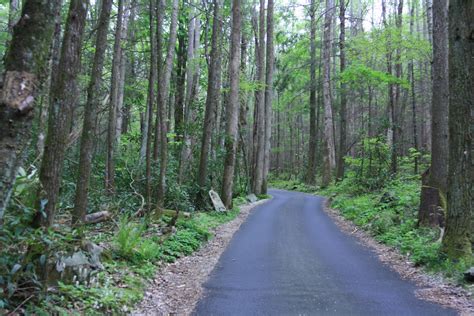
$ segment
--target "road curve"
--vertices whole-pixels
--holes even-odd
[[[206,292],[193,311],[195,315],[415,315],[456,315],[455,311],[416,298],[414,294],[415,285],[401,278],[378,260],[375,254],[341,231],[322,210],[323,198],[301,193],[278,190],[270,190],[272,200],[256,208],[233,238],[204,286]]]

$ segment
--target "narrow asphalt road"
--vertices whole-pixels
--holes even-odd
[[[229,246],[221,257],[205,286],[205,293],[193,313],[197,315],[416,315],[456,315],[454,311],[416,298],[414,292],[416,285],[402,279],[379,261],[374,253],[340,231],[322,209],[322,198],[306,194],[279,190],[271,190],[272,200],[256,208],[233,238]]]

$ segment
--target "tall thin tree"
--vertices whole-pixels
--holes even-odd
[[[344,176],[345,166],[344,158],[346,154],[347,147],[346,143],[347,135],[346,128],[347,130],[347,107],[346,84],[343,82],[341,82],[340,87],[340,105],[339,114],[340,118],[339,127],[339,147],[336,178],[341,180]],[[346,67],[345,48],[345,10],[346,12],[345,1],[347,0],[340,0],[339,7],[340,32],[339,37],[339,44],[340,66],[340,73],[344,72]]]
[[[156,48],[155,27],[155,19],[154,17],[157,9],[156,6],[156,0],[149,0],[149,7],[150,31],[150,64],[148,88],[146,124],[147,126],[146,131],[145,160],[146,196],[146,206],[148,211],[151,211],[152,191],[152,142],[153,120],[153,113],[155,101],[155,93],[157,77],[157,68],[158,58],[157,54],[159,53]]]
[[[177,34],[178,2],[178,0],[173,0],[171,19],[168,47],[167,53],[164,65],[161,70],[159,77],[158,104],[159,113],[160,135],[161,136],[160,143],[161,147],[160,158],[160,169],[157,198],[157,203],[158,207],[163,207],[166,190],[166,179],[168,156],[167,119],[167,105],[166,101],[168,96],[170,80],[172,70]]]
[[[115,191],[115,159],[117,127],[118,107],[120,91],[121,68],[122,60],[122,31],[124,20],[124,13],[127,0],[118,0],[118,11],[115,29],[115,34],[112,65],[110,98],[108,117],[107,140],[105,183],[106,192],[112,195]]]
[[[305,177],[305,182],[310,185],[315,183],[316,169],[316,147],[317,143],[316,112],[317,107],[316,92],[317,87],[316,80],[316,0],[311,0],[309,12],[311,21],[310,24],[310,96],[309,100],[310,112],[309,142],[308,151],[308,164]]]
[[[37,204],[38,210],[34,222],[34,226],[49,226],[53,223],[58,200],[64,159],[69,139],[69,132],[72,125],[73,111],[77,103],[79,94],[77,80],[81,66],[81,59],[82,39],[84,32],[88,7],[88,0],[71,0],[61,51],[61,55],[58,68],[59,72],[51,86],[50,97],[50,106],[47,138],[45,144],[45,151],[39,174],[40,186],[37,198]]]
[[[267,183],[270,166],[271,139],[272,127],[272,112],[273,90],[274,50],[274,37],[273,33],[274,29],[274,0],[268,0],[267,7],[267,15],[266,58],[265,98],[264,134],[264,158],[261,193],[266,195],[267,191]]]
[[[96,123],[100,102],[100,92],[102,81],[102,74],[104,66],[105,56],[105,52],[107,48],[107,35],[108,35],[111,10],[113,0],[102,0],[100,16],[98,20],[94,59],[92,67],[91,78],[87,90],[87,100],[85,106],[81,141],[78,173],[73,214],[73,224],[82,221],[87,212],[87,200],[90,176],[92,168],[94,142],[96,131]]]
[[[227,104],[226,119],[225,157],[223,178],[222,185],[222,200],[226,208],[230,208],[232,203],[233,185],[238,129],[239,90],[240,72],[241,35],[241,0],[232,0],[232,22],[230,50],[229,73],[230,90]]]
[[[254,126],[254,131],[253,146],[254,150],[253,155],[252,190],[256,194],[261,194],[263,179],[265,139],[265,65],[265,0],[260,0],[258,31],[258,39],[256,48],[257,78],[257,82],[258,86],[255,95]]]
[[[323,178],[322,185],[325,186],[329,185],[332,179],[332,174],[336,166],[335,153],[335,144],[332,106],[331,87],[331,58],[332,36],[332,23],[334,11],[334,0],[326,0],[326,6],[324,28],[323,61],[323,92],[324,114],[324,135],[323,139],[324,145],[323,151],[324,153],[324,159]]]
[[[210,58],[208,76],[208,81],[205,113],[202,138],[201,139],[201,150],[198,179],[198,184],[201,190],[198,199],[201,205],[205,195],[202,191],[206,186],[208,170],[208,159],[212,136],[212,131],[215,124],[215,114],[217,110],[220,99],[221,71],[222,39],[222,28],[223,24],[222,17],[222,0],[213,0],[213,21]]]

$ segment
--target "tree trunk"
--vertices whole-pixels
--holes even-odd
[[[199,204],[202,205],[206,196],[205,191],[207,179],[208,163],[208,158],[212,136],[212,131],[215,125],[215,116],[220,100],[221,70],[222,40],[222,27],[223,27],[221,10],[222,0],[213,0],[213,23],[211,43],[210,61],[208,75],[208,82],[205,113],[202,138],[201,141],[201,150],[198,179],[198,186],[200,187],[200,191],[198,198]]]
[[[156,21],[157,26],[156,35],[157,64],[157,76],[161,76],[163,65],[163,58],[162,54],[163,48],[163,30],[164,20],[165,4],[165,0],[157,0]],[[160,130],[160,110],[157,105],[157,110],[156,114],[155,123],[154,144],[153,149],[153,160],[157,161],[159,154]],[[159,79],[157,79],[158,89],[160,84]],[[157,92],[157,102],[159,102],[159,95]],[[159,90],[156,91],[159,92]]]
[[[197,92],[199,68],[199,58],[198,54],[199,50],[200,26],[200,21],[195,15],[194,10],[191,10],[188,32],[188,49],[187,54],[188,66],[186,70],[186,89],[185,100],[184,135],[179,164],[178,177],[178,183],[182,183],[185,174],[187,173],[191,158],[191,143],[192,141],[189,126],[193,117],[195,116],[194,100]]]
[[[447,188],[449,144],[448,146],[448,119],[449,105],[448,54],[448,1],[434,1],[433,6],[433,38],[432,89],[431,119],[432,124],[431,133],[431,166],[429,169],[429,176],[426,186],[422,187],[420,207],[418,218],[418,224],[422,226],[431,226],[432,223],[437,223],[436,217],[438,213],[432,211],[438,207],[446,207],[438,202],[436,205],[432,205],[427,201],[441,201],[446,198]]]
[[[401,134],[401,117],[400,113],[401,101],[401,85],[397,82],[393,87],[394,100],[391,102],[392,136],[391,166],[391,170],[393,174],[397,173],[398,169],[398,156],[401,150],[401,140],[400,142]],[[402,24],[403,4],[403,0],[398,0],[398,4],[396,20],[396,26],[398,35],[401,40],[402,37]],[[401,59],[401,48],[397,46],[395,57],[395,75],[397,79],[402,79],[402,67],[403,67]]]
[[[124,12],[127,0],[118,0],[118,12],[115,33],[114,48],[112,64],[111,84],[109,109],[108,118],[107,141],[106,172],[105,170],[105,189],[108,194],[115,194],[115,163],[114,163],[116,147],[116,141],[117,119],[119,110],[118,106],[120,90],[121,69],[122,57],[122,48],[121,44],[122,36],[122,27],[124,20]]]
[[[258,86],[255,95],[254,128],[254,147],[254,157],[252,177],[252,191],[257,195],[261,193],[263,179],[265,139],[265,60],[265,0],[260,0],[259,21],[258,46],[256,47],[257,69],[257,82]]]
[[[474,146],[473,142],[474,132],[472,124],[474,117],[474,63],[472,57],[474,53],[474,44],[472,37],[474,30],[474,6],[472,1],[458,0],[451,0],[449,4],[449,68],[449,163],[446,228],[442,243],[442,250],[452,259],[464,258],[468,260],[472,257],[473,225],[473,192],[474,170],[473,162]]]
[[[417,117],[417,107],[416,100],[415,83],[415,79],[414,60],[413,59],[409,61],[408,69],[410,76],[411,90],[412,112],[412,118],[413,140],[413,146],[416,151],[419,151],[418,144]],[[410,11],[410,33],[414,35],[414,21],[415,17],[414,14],[414,10],[415,2],[412,0]],[[419,170],[418,163],[419,165],[418,156],[415,156],[414,161],[414,174],[417,175]]]
[[[30,132],[34,115],[34,106],[37,94],[46,76],[46,67],[52,41],[55,22],[55,14],[60,4],[60,0],[52,1],[27,0],[24,4],[20,20],[14,27],[11,41],[4,60],[5,70],[3,77],[3,86],[0,92],[0,225],[11,195],[18,168],[22,165],[30,139]]]
[[[310,105],[310,126],[308,161],[308,165],[305,179],[307,184],[311,185],[315,185],[316,167],[316,148],[317,140],[316,117],[317,102],[316,97],[316,43],[316,3],[315,5],[316,0],[311,0],[310,15],[311,19],[310,28],[310,97],[309,101]]]
[[[339,112],[340,118],[339,153],[338,157],[336,178],[340,180],[344,177],[344,173],[345,167],[344,158],[346,154],[347,149],[346,140],[347,136],[346,131],[346,109],[347,105],[346,90],[346,84],[341,81],[340,92],[340,108]],[[340,10],[339,14],[340,24],[339,46],[340,50],[340,73],[344,72],[346,67],[345,52],[345,0],[340,0]]]
[[[240,64],[241,34],[241,4],[240,0],[232,0],[232,19],[231,40],[229,68],[230,88],[226,114],[226,122],[225,155],[224,170],[222,186],[222,200],[226,208],[229,209],[232,207],[232,201],[234,170],[235,164],[237,139],[238,131],[238,119],[239,97]]]
[[[48,71],[49,71],[47,81],[45,85],[45,88],[42,92],[42,99],[38,125],[38,133],[36,147],[37,160],[41,162],[44,153],[45,139],[46,139],[49,111],[49,105],[50,101],[49,96],[52,83],[57,75],[61,49],[61,25],[62,19],[61,14],[62,0],[59,1],[55,15],[55,27],[53,41],[51,49],[50,66],[49,64]]]
[[[177,136],[177,141],[182,141],[184,133],[184,108],[185,94],[186,72],[187,58],[186,39],[186,35],[184,23],[180,21],[179,25],[178,38],[177,36],[178,43],[177,56],[176,79],[175,106],[174,118],[175,120],[175,132]],[[190,44],[188,40],[188,48]],[[192,10],[193,8],[189,9]]]
[[[395,91],[393,83],[388,83],[388,101],[386,111],[386,115],[388,116],[387,141],[388,144],[391,149],[392,154],[392,163],[391,167],[393,172],[394,164],[393,166],[394,159],[397,155],[393,155],[395,152],[393,141],[394,135],[394,124],[393,119],[394,115],[395,99],[394,91]],[[391,37],[389,32],[386,41],[387,41],[386,54],[387,73],[391,76],[393,72],[392,69],[392,58]],[[382,0],[382,22],[385,29],[388,29],[389,25],[387,21],[386,14],[386,0]]]
[[[334,9],[334,0],[326,0],[326,6],[324,30],[323,64],[323,88],[324,118],[324,140],[323,138],[324,146],[324,158],[323,177],[322,186],[328,186],[332,179],[332,174],[336,164],[335,157],[335,145],[334,130],[332,108],[331,92],[330,73],[330,69],[331,55],[330,57],[332,42],[332,20]]]
[[[20,7],[20,0],[10,0],[9,2],[9,6],[8,25],[8,32],[11,36],[13,34],[13,30],[14,26],[17,22],[19,17]]]
[[[273,85],[274,50],[273,41],[273,24],[274,0],[268,0],[267,7],[267,26],[266,71],[265,99],[264,134],[264,159],[261,194],[267,194],[267,180],[270,166],[271,136],[272,127],[271,123],[272,115]]]
[[[129,100],[125,99],[125,85],[132,87],[137,84],[136,80],[137,76],[135,66],[135,54],[130,52],[136,52],[136,26],[137,18],[136,20],[138,6],[137,3],[138,0],[131,0],[129,8],[129,16],[126,20],[127,24],[123,29],[123,36],[122,41],[127,43],[127,46],[123,53],[121,75],[122,73],[121,88],[122,110],[121,112],[122,116],[120,129],[117,129],[117,140],[119,141],[121,135],[129,133],[130,123],[132,119],[132,112],[131,110],[133,101],[130,100],[135,97],[135,91],[131,91],[129,94],[130,98]],[[129,52],[129,54],[125,53]]]
[[[153,113],[155,97],[155,87],[157,76],[157,52],[155,44],[155,31],[154,18],[156,7],[156,0],[150,0],[149,8],[150,28],[150,67],[148,87],[147,106],[147,129],[145,159],[146,168],[145,172],[146,182],[146,206],[148,213],[151,209],[152,189],[151,164],[152,155],[152,142],[153,120]]]
[[[39,174],[40,188],[37,198],[38,211],[35,218],[34,226],[40,226],[49,227],[53,222],[60,191],[63,162],[69,139],[69,134],[72,124],[73,114],[78,98],[77,78],[81,67],[81,60],[82,38],[84,30],[88,5],[88,1],[80,0],[71,0],[62,46],[57,76],[51,87],[50,97],[51,101],[47,136],[45,146],[45,151]]]
[[[107,38],[109,27],[111,9],[113,0],[102,0],[101,6],[102,6],[97,28],[96,47],[92,69],[91,77],[87,91],[87,99],[84,110],[84,115],[81,142],[80,146],[79,171],[76,188],[75,199],[73,214],[73,224],[83,220],[87,213],[87,200],[89,185],[89,181],[92,168],[93,150],[96,135],[96,124],[98,109],[99,111],[100,97],[99,93],[102,82],[102,75],[105,57],[105,52],[107,48]]]
[[[163,207],[164,203],[164,198],[166,191],[166,178],[168,154],[167,125],[167,106],[166,101],[168,94],[171,74],[176,43],[177,35],[178,4],[178,0],[173,0],[171,20],[168,47],[167,53],[164,66],[161,70],[159,77],[158,106],[159,111],[160,139],[161,150],[160,155],[160,171],[157,198],[157,207]]]

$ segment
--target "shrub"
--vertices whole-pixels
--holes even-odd
[[[115,238],[114,242],[118,255],[127,258],[131,258],[136,253],[136,249],[138,245],[142,242],[142,235],[145,228],[143,224],[138,224],[130,221],[128,216],[122,216],[119,223],[118,231]]]

